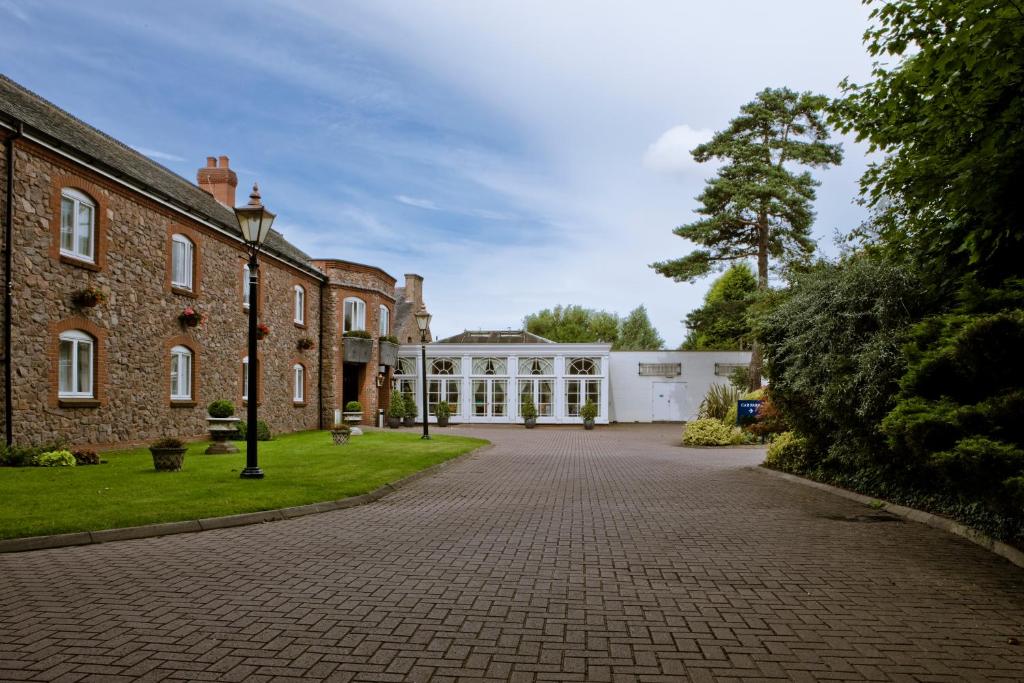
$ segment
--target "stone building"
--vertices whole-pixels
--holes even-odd
[[[248,302],[246,251],[234,214],[237,178],[227,157],[208,157],[195,185],[0,75],[0,200],[4,208],[3,258],[0,267],[8,295],[3,304],[3,399],[0,416],[7,443],[38,443],[62,436],[77,444],[105,444],[146,440],[167,435],[190,437],[204,434],[207,404],[226,397],[241,407],[246,402],[247,319],[250,302],[271,331],[259,344],[259,414],[278,432],[314,429],[330,422],[348,399],[361,401],[367,421],[386,405],[393,358],[382,358],[380,337],[389,335],[397,322],[396,305],[409,303],[393,278],[379,268],[333,259],[312,259],[272,230],[260,263],[258,301]],[[350,361],[345,346],[371,348],[364,361]],[[409,275],[405,290],[412,281],[417,305],[422,303],[422,277]],[[368,332],[370,339],[347,343],[345,332]],[[182,320],[190,310],[203,320],[194,328]]]

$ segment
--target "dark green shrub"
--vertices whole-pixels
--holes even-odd
[[[344,337],[352,338],[369,339],[373,339],[369,332],[362,330],[351,330],[344,333]]]
[[[344,411],[347,412],[357,412],[361,413],[363,409],[361,404],[357,401],[350,401],[345,404]]]
[[[380,341],[387,342],[398,345],[400,344],[398,338],[393,335],[387,335],[380,337]]]
[[[532,396],[528,395],[522,400],[520,411],[521,409],[521,416],[525,419],[536,419],[538,414]]]
[[[391,398],[388,410],[388,416],[394,418],[404,418],[406,414],[405,400],[402,394],[396,391],[391,394]]]
[[[150,446],[151,448],[160,449],[174,449],[186,447],[185,441],[175,437],[165,437],[153,442]]]
[[[437,403],[435,409],[435,413],[438,418],[449,418],[451,413],[450,405],[445,401],[441,401]]]
[[[76,461],[77,465],[81,466],[84,465],[97,465],[101,463],[99,456],[95,451],[87,449],[82,449],[73,451],[73,455]]]
[[[414,418],[418,417],[418,407],[416,401],[411,397],[405,397],[404,402],[404,409],[405,407],[404,417],[409,417]]]
[[[272,435],[268,424],[263,420],[257,420],[257,441],[267,441],[272,440]],[[240,421],[238,424],[238,440],[247,440],[247,425],[245,421]]]
[[[596,404],[588,398],[579,410],[580,417],[581,417],[585,420],[594,420],[598,414],[598,408]]]
[[[209,415],[214,418],[227,418],[233,416],[235,412],[235,406],[230,400],[216,400],[209,404],[208,409]]]

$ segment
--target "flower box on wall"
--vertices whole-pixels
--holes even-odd
[[[346,336],[344,339],[344,361],[355,363],[369,363],[372,356],[373,340],[368,338]]]
[[[390,367],[394,367],[397,364],[399,345],[382,339],[379,343],[380,347],[380,364]]]

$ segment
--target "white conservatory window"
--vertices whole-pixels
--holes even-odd
[[[579,410],[587,400],[592,401],[598,408],[599,417],[602,411],[601,398],[601,380],[579,379],[568,379],[565,384],[567,414],[574,417],[579,416]]]
[[[386,306],[382,305],[380,307],[379,332],[380,336],[386,336],[390,334],[389,310]]]
[[[507,362],[505,358],[485,357],[483,358],[473,358],[472,365],[472,375],[507,375]]]
[[[567,358],[566,374],[575,376],[600,375],[600,359],[594,358]]]
[[[93,387],[95,339],[86,333],[76,329],[59,334],[59,379],[58,396],[68,398],[93,398]]]
[[[300,403],[304,401],[304,385],[305,381],[304,376],[304,367],[300,364],[295,364],[293,367],[293,380],[294,384],[293,395],[293,402]]]
[[[436,415],[436,406],[441,401],[445,401],[449,404],[451,414],[456,416],[460,414],[460,401],[461,379],[432,379],[428,381],[428,407],[430,415]]]
[[[532,398],[539,417],[553,417],[554,379],[530,379],[520,379],[518,383],[520,405],[519,414],[523,415],[523,406],[527,397]]]
[[[366,309],[365,302],[358,298],[352,297],[344,299],[344,317],[343,332],[356,331],[365,331]]]
[[[194,246],[191,240],[181,234],[173,234],[172,239],[172,269],[171,284],[175,287],[187,290],[192,290],[193,286],[194,262]]]
[[[304,324],[305,302],[305,289],[299,285],[295,285],[294,290],[294,322],[298,324]]]
[[[92,262],[95,260],[95,203],[83,193],[70,188],[64,188],[61,193],[61,223],[60,252],[65,255]]]
[[[461,374],[461,359],[452,357],[454,358],[436,358],[431,360],[430,371],[430,375],[456,375]]]
[[[554,375],[554,359],[550,357],[524,358],[518,358],[518,371],[519,375]]]
[[[394,374],[403,375],[416,376],[416,362],[414,358],[410,357],[400,357]]]
[[[187,347],[181,346],[176,346],[171,349],[170,382],[170,400],[191,400],[192,396],[193,362],[192,352]]]

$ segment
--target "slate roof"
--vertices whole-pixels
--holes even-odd
[[[468,330],[434,343],[443,344],[552,344],[552,341],[524,330],[494,330],[472,331]]]
[[[134,184],[190,213],[217,225],[226,231],[242,237],[233,211],[217,202],[212,196],[191,182],[119,141],[84,122],[0,73],[0,117],[25,123],[27,133],[39,133],[50,144],[63,149],[115,176]],[[309,256],[290,243],[277,231],[271,230],[263,249],[307,271],[318,272],[309,262]],[[238,188],[244,198],[248,196],[247,188]]]

